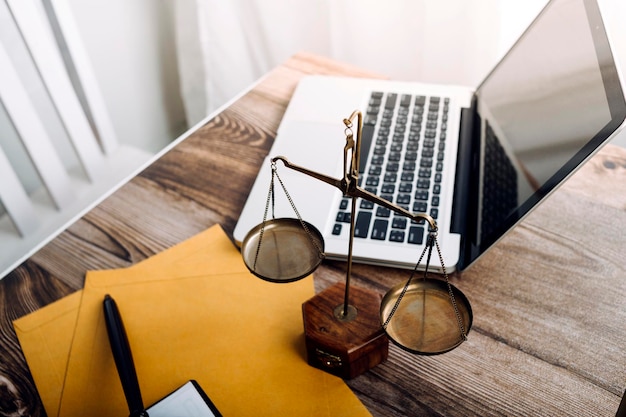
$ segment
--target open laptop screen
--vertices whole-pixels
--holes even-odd
[[[479,197],[475,207],[478,220],[466,263],[470,262],[482,253],[569,175],[605,141],[624,119],[626,107],[597,4],[593,1],[581,0],[559,0],[550,2],[520,39],[476,91],[476,108],[480,122],[481,163],[479,168],[480,178],[474,194]]]

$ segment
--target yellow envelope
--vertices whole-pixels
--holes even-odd
[[[60,415],[127,415],[127,410],[110,352],[102,315],[102,299],[107,292],[117,300],[128,331],[146,404],[152,403],[191,378],[197,379],[225,415],[370,415],[341,379],[310,367],[305,363],[300,304],[314,294],[311,278],[285,285],[265,283],[248,273],[238,252],[220,229],[198,245],[186,245],[181,256],[172,255],[174,249],[162,253],[154,262],[123,270],[89,272],[83,293],[70,360],[68,364]],[[43,363],[36,366],[26,354],[38,387],[43,391],[38,380],[45,379],[50,386],[54,378],[36,371]],[[41,328],[52,330],[55,326],[40,320],[40,339],[53,340],[52,332],[44,333]],[[77,293],[58,305],[73,310],[79,297]],[[62,308],[56,308],[57,317],[68,318],[72,315]],[[42,391],[42,399],[48,411],[54,404],[54,398],[45,399]],[[63,349],[55,345],[58,364],[63,362]]]
[[[62,392],[64,384],[66,370],[79,308],[83,291],[77,291],[28,315],[14,321],[13,324],[31,373],[47,415],[51,417],[57,417]]]
[[[17,320],[13,324],[43,404],[49,417],[57,417],[64,384],[67,366],[83,290],[79,290],[69,296],[63,298]],[[160,269],[160,265],[182,263],[181,268],[202,268],[202,262],[209,263],[214,255],[209,249],[213,241],[220,241],[224,231],[216,225],[185,241],[134,265],[130,268]]]

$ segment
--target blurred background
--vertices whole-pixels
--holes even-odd
[[[63,229],[74,219],[192,128],[200,124],[264,74],[298,51],[307,51],[323,55],[399,80],[447,83],[476,86],[539,12],[548,0],[390,0],[383,2],[372,0],[313,0],[306,2],[282,0],[87,0],[0,0],[0,45],[5,49],[46,127],[65,168],[77,178],[75,203],[65,208],[45,209],[48,225],[27,246],[15,239],[15,227],[7,217],[0,198],[0,278],[4,266],[12,266]],[[80,43],[104,108],[108,114],[118,148],[132,149],[115,168],[108,168],[100,181],[81,181],[80,162],[73,147],[66,143],[64,129],[50,101],[50,88],[43,83],[19,31],[14,9],[24,8],[21,2],[31,2],[47,23],[51,8],[62,8],[65,21],[70,17],[76,30],[74,40]],[[0,99],[0,147],[27,194],[40,195],[44,205],[50,205],[40,174],[25,149],[19,133]],[[43,28],[52,34],[58,21]]]

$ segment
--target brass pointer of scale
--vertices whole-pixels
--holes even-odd
[[[438,228],[435,220],[427,213],[413,213],[358,186],[358,175],[363,118],[360,111],[354,111],[349,118],[344,119],[346,142],[344,149],[344,177],[337,179],[291,163],[284,155],[271,158],[272,176],[263,222],[248,233],[242,244],[242,255],[247,266],[254,275],[272,282],[291,282],[305,277],[315,270],[324,258],[322,236],[316,228],[302,219],[277,172],[277,162],[281,161],[286,167],[336,187],[346,196],[351,197],[350,231],[344,301],[333,310],[334,318],[341,323],[349,323],[357,317],[358,309],[350,303],[350,284],[357,198],[361,198],[387,208],[416,222],[427,222],[429,226],[428,242],[409,280],[393,288],[385,295],[380,306],[380,323],[391,340],[406,350],[420,354],[438,354],[452,349],[464,341],[472,321],[471,308],[463,293],[449,283],[436,237]],[[274,182],[276,176],[298,219],[273,218]],[[426,278],[433,246],[437,248],[445,280]],[[428,259],[422,280],[412,280],[426,251],[428,251]],[[357,119],[357,138],[353,135],[354,119]],[[271,203],[273,220],[266,220]]]

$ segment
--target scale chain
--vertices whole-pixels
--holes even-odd
[[[309,229],[306,225],[302,218],[286,188],[278,174],[276,169],[274,169],[274,173],[280,184],[291,206],[295,213],[303,228],[307,234],[312,244],[314,245],[318,252],[318,256],[323,257],[323,252],[315,240]]]
[[[275,219],[275,193],[274,178],[276,178],[284,191],[285,195],[298,219],[301,225],[307,234],[313,246],[317,249],[318,255],[323,258],[324,256],[323,251],[319,246],[308,228],[302,218],[284,184],[278,174],[276,162],[271,162],[272,175],[264,212],[262,226],[259,235],[259,240],[256,251],[253,269],[256,270],[256,265],[263,237],[267,216],[269,210],[270,202],[271,200],[272,214],[272,219]]]
[[[461,335],[464,341],[467,340],[467,337],[457,305],[448,276],[438,242],[436,238],[436,233],[431,232],[428,238],[428,242],[421,254],[416,265],[396,301],[391,311],[382,326],[385,330],[398,308],[401,301],[406,293],[413,278],[428,248],[428,254],[426,268],[424,272],[424,277],[425,279],[429,267],[433,244],[435,245],[447,286],[450,298],[457,321]]]
[[[436,239],[434,241],[440,261],[440,262],[445,279],[452,304],[462,338],[465,342],[467,340],[467,336],[458,308],[452,289],[452,287],[449,281],[442,255],[439,245]]]
[[[263,238],[267,216],[271,200],[272,212],[272,219],[276,218],[275,217],[274,209],[275,207],[274,190],[274,177],[276,174],[276,164],[272,163],[271,167],[272,171],[272,174],[264,211],[262,225],[261,229],[259,233],[259,241],[257,245],[253,267],[256,272],[256,266]]]
[[[388,325],[396,311],[402,299],[407,291],[410,284],[414,276],[417,271],[418,266],[420,265],[423,258],[428,248],[427,244],[422,252],[410,276],[397,299],[389,315],[385,321],[382,326],[384,330]],[[429,269],[427,264],[425,273]]]

